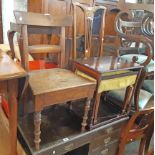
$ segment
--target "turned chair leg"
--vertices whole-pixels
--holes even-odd
[[[84,113],[83,120],[81,124],[82,128],[81,126],[81,131],[84,132],[87,125],[88,114],[90,107],[91,100],[89,99],[87,99],[84,109]]]
[[[40,143],[41,141],[40,136],[41,132],[40,128],[41,124],[41,112],[35,112],[34,115],[34,141],[36,150],[39,150],[40,148]]]

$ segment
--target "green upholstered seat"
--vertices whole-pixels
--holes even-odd
[[[127,75],[129,76],[118,77],[110,79],[102,80],[101,81],[99,84],[98,89],[98,93],[100,93],[106,91],[118,89],[125,88],[128,86],[133,85],[135,83],[137,75]],[[88,75],[78,70],[77,69],[75,73],[78,75],[93,81],[97,81],[95,79]],[[126,70],[124,71],[120,71],[105,73],[101,76],[105,76],[116,75],[120,74],[120,75],[124,73],[131,72]]]
[[[118,89],[120,90],[116,90],[110,91],[107,95],[107,97],[112,99],[116,101],[118,101],[119,104],[122,104],[124,100],[125,93],[125,89]],[[146,107],[149,100],[151,99],[152,95],[152,94],[146,91],[141,89],[140,91],[139,100],[139,108],[142,109]],[[134,105],[133,99],[132,101],[132,105]]]
[[[134,54],[125,54],[127,55],[123,55],[120,57],[129,61],[131,61],[133,57],[133,56],[137,56],[138,58],[138,63],[143,63],[147,58],[147,56],[146,55]],[[154,62],[152,59],[150,62],[146,67],[147,72],[151,72],[154,71]]]
[[[153,95],[154,95],[154,80],[144,80],[144,82],[142,86],[143,89],[149,92]]]

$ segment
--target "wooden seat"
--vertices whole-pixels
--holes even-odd
[[[81,123],[81,131],[85,131],[85,128],[87,125],[88,112],[90,107],[90,101],[93,96],[95,88],[95,82],[90,81],[76,75],[72,72],[66,69],[62,69],[65,65],[64,66],[65,50],[64,52],[65,46],[65,27],[70,25],[72,20],[71,16],[59,16],[55,17],[55,16],[31,13],[21,12],[16,11],[15,14],[16,20],[16,24],[12,24],[12,31],[8,31],[10,32],[10,46],[13,47],[13,37],[11,37],[11,34],[17,31],[19,32],[19,41],[20,51],[22,58],[22,63],[25,68],[28,72],[27,87],[25,87],[25,90],[22,103],[26,101],[28,105],[29,102],[33,103],[33,108],[30,108],[32,113],[34,111],[34,137],[35,149],[38,150],[40,149],[40,145],[41,139],[40,140],[41,128],[40,130],[41,122],[41,111],[46,107],[56,104],[63,103],[77,99],[86,98],[86,102],[84,112],[83,120]],[[61,53],[60,66],[61,68],[33,71],[29,71],[28,60],[27,56],[28,52],[34,53],[43,52],[53,52],[54,49],[54,53]],[[27,34],[30,32],[41,32],[41,29],[44,33],[48,34],[55,31],[59,34],[61,31],[61,42],[62,46],[40,45],[28,46],[28,39]]]
[[[151,137],[153,133],[154,119],[154,108],[149,108],[151,109],[146,109],[141,111],[137,111],[130,119],[126,126],[124,128],[122,132],[120,140],[119,147],[118,155],[124,155],[125,147],[126,143],[137,140],[141,140],[140,143],[140,145],[138,155],[143,155],[144,152],[144,155],[147,155],[149,143],[150,141],[150,137]]]

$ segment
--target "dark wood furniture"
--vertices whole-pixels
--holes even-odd
[[[145,146],[148,138],[150,137],[149,135],[153,133],[154,119],[154,108],[149,108],[151,109],[147,109],[139,111],[138,111],[134,114],[133,115],[130,119],[125,128],[123,129],[120,140],[119,147],[118,155],[123,155],[125,150],[125,146],[127,142],[133,141],[137,139],[137,140],[141,139],[140,144],[138,155],[142,155],[144,153],[146,155],[147,155],[148,151],[148,146],[146,151],[145,149]],[[152,130],[150,134],[150,129]]]
[[[95,39],[98,46],[97,56],[101,56],[102,54],[103,48],[103,44],[104,32],[105,22],[106,8],[103,6],[95,6],[80,4],[79,2],[75,2],[74,4],[73,2],[73,37],[73,48],[72,59],[76,59],[77,57],[77,35],[81,35],[77,33],[77,26],[78,21],[79,23],[77,15],[79,8],[84,15],[84,17],[83,22],[81,19],[80,21],[84,26],[84,48],[82,52],[83,52],[84,57],[88,57],[93,56],[92,50],[93,48],[92,44],[92,40]],[[98,18],[97,16],[95,21],[95,14],[98,13]],[[98,29],[93,32],[93,27],[95,30],[95,28]],[[97,23],[97,24],[95,23],[96,21]],[[97,49],[97,46],[96,47]]]
[[[10,155],[16,155],[17,153],[17,108],[18,102],[17,104],[18,86],[18,80],[22,77],[26,76],[26,73],[23,68],[22,68],[18,65],[7,55],[1,51],[0,52],[0,93],[3,94],[8,95],[9,111],[9,117],[10,141]]]
[[[136,5],[132,8],[130,7],[134,5],[129,5],[124,2],[123,4],[121,5],[120,3],[120,9],[122,9],[117,16],[115,22],[116,20],[115,28],[117,33],[121,40],[120,45],[118,43],[118,52],[116,52],[120,54],[123,59],[130,60],[134,59],[137,63],[144,66],[143,73],[142,73],[139,81],[135,90],[133,102],[132,102],[134,106],[134,111],[136,110],[142,109],[149,106],[149,107],[153,106],[153,97],[151,98],[152,94],[148,92],[141,89],[144,79],[154,75],[154,60],[153,56],[154,51],[153,47],[154,47],[153,43],[154,29],[152,24],[154,15],[153,14],[153,10],[151,9],[151,5],[139,4],[133,4]],[[120,106],[123,101],[122,99],[124,95],[124,88],[120,91],[114,90],[107,94],[107,101]]]
[[[24,140],[24,146],[27,146],[26,149],[29,152],[26,154],[47,155],[63,155],[61,154],[68,155],[104,155],[116,155],[118,148],[118,143],[122,129],[127,122],[128,118],[129,117],[125,116],[107,124],[93,130],[81,133],[80,130],[80,122],[81,122],[75,113],[70,112],[70,110],[64,105],[60,105],[43,112],[42,129],[42,139],[40,151],[36,151],[33,141],[33,115],[27,115],[26,117],[22,117],[19,122],[19,130],[23,140]],[[77,107],[75,110],[79,113]],[[75,103],[76,106],[80,104]],[[57,119],[57,121],[54,120]]]
[[[103,88],[102,87],[100,91],[100,87],[102,80],[106,86],[106,82],[109,83],[107,87],[105,86],[104,91],[107,91],[111,89],[118,89],[122,87],[127,87],[127,89],[123,106],[121,113],[122,114],[128,113],[130,108],[129,104],[132,97],[134,91],[133,86],[137,81],[140,75],[141,69],[143,67],[137,64],[132,61],[127,61],[123,59],[120,59],[120,57],[112,56],[106,56],[104,57],[100,57],[80,58],[76,60],[73,60],[73,62],[74,70],[82,72],[83,73],[78,75],[80,75],[84,76],[86,78],[96,80],[97,84],[96,91],[94,95],[95,100],[92,117],[93,124],[97,124],[97,118],[100,101],[101,93],[103,92]],[[126,83],[126,81],[124,84],[123,79],[126,77],[132,77],[134,76],[137,75],[136,81],[132,81],[131,85],[130,80]],[[138,70],[133,72],[129,72],[126,70]],[[115,83],[119,82],[119,86]],[[125,71],[126,72],[121,72],[121,71]],[[82,75],[82,74],[84,74],[86,75]],[[113,81],[110,80],[115,80]]]
[[[34,112],[34,141],[36,150],[40,150],[40,146],[41,138],[40,139],[41,131],[41,113],[44,108],[53,105],[63,103],[65,102],[83,98],[87,98],[86,103],[84,109],[83,120],[81,124],[81,131],[85,131],[85,127],[87,126],[87,122],[88,114],[90,106],[90,101],[93,95],[95,88],[95,82],[90,81],[80,77],[76,75],[72,72],[68,70],[64,69],[60,69],[56,68],[56,69],[41,70],[37,71],[33,71],[28,73],[29,77],[28,78],[28,88],[24,90],[29,91],[30,97],[26,96],[27,100],[33,102]],[[65,28],[63,28],[72,22],[70,16],[61,16],[53,17],[50,15],[41,14],[33,13],[19,12],[15,12],[15,15],[17,24],[12,24],[12,31],[9,31],[9,33],[20,32],[19,36],[20,42],[19,40],[20,51],[22,58],[22,63],[24,67],[28,70],[28,55],[29,49],[28,42],[28,38],[27,36],[28,32],[41,32],[41,30],[45,33],[53,32],[56,28],[60,28],[62,27],[61,31],[62,35],[61,40],[63,44],[63,52],[65,47]],[[11,49],[13,49],[13,37],[9,37]],[[66,53],[61,53],[62,60],[64,60],[65,54]],[[64,62],[60,60],[61,67],[64,67]],[[43,28],[48,28],[46,29],[43,30]],[[39,48],[42,49],[42,46]]]

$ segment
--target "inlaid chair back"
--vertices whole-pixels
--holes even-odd
[[[73,49],[72,58],[75,59],[77,58],[77,40],[76,42],[77,34],[77,9],[79,9],[79,7],[84,14],[84,22],[83,20],[84,28],[84,57],[88,57],[92,56],[92,38],[96,38],[97,39],[99,43],[98,52],[98,56],[100,56],[102,55],[103,47],[104,29],[105,25],[105,21],[106,7],[102,6],[90,6],[78,3],[79,2],[75,2],[74,4],[73,2]],[[98,20],[100,20],[101,21],[97,21],[96,20],[97,24],[101,24],[100,25],[96,25],[99,29],[97,33],[94,29],[95,27],[95,15],[98,11],[99,16]]]
[[[115,29],[118,35],[121,39],[122,44],[122,48],[121,50],[126,52],[126,53],[123,54],[139,54],[140,44],[141,43],[145,45],[145,49],[144,54],[145,55],[147,56],[146,60],[142,60],[141,62],[138,62],[138,57],[133,57],[133,59],[142,65],[145,66],[149,64],[152,58],[153,49],[151,45],[152,41],[148,38],[144,36],[143,31],[147,30],[142,28],[144,27],[148,27],[147,25],[143,24],[142,25],[143,16],[147,15],[148,12],[146,12],[143,10],[131,10],[129,11],[122,11],[116,16],[115,25]],[[131,49],[132,47],[136,47],[137,49],[131,51],[131,53],[128,53],[127,51]],[[152,32],[152,27],[151,30]],[[123,48],[124,46],[124,49]]]
[[[148,108],[150,109],[141,110],[143,111],[138,111],[132,116],[127,124],[123,130],[122,133],[120,140],[119,147],[118,155],[124,155],[125,149],[125,147],[126,143],[137,140],[141,139],[140,144],[138,155],[142,155],[144,151],[146,155],[147,151],[148,153],[148,146],[145,150],[145,144],[147,147],[148,143],[149,143],[147,138],[150,138],[150,134],[152,134],[152,131],[149,129],[152,129],[154,125],[154,108]]]
[[[57,16],[53,16],[49,14],[43,14],[27,12],[18,11],[14,11],[15,18],[16,20],[16,24],[12,23],[11,22],[11,27],[12,33],[9,33],[9,40],[12,51],[14,50],[13,45],[13,33],[18,32],[19,34],[19,44],[21,55],[22,63],[23,67],[27,70],[29,70],[28,55],[29,54],[39,54],[43,53],[52,54],[57,54],[58,56],[58,61],[59,67],[64,67],[65,65],[65,27],[71,26],[72,24],[72,17],[68,15]],[[30,46],[28,42],[28,34],[44,34],[48,35],[48,43],[50,43],[50,41],[52,34],[59,34],[60,36],[60,44],[58,45],[45,44],[37,45],[32,45]]]

